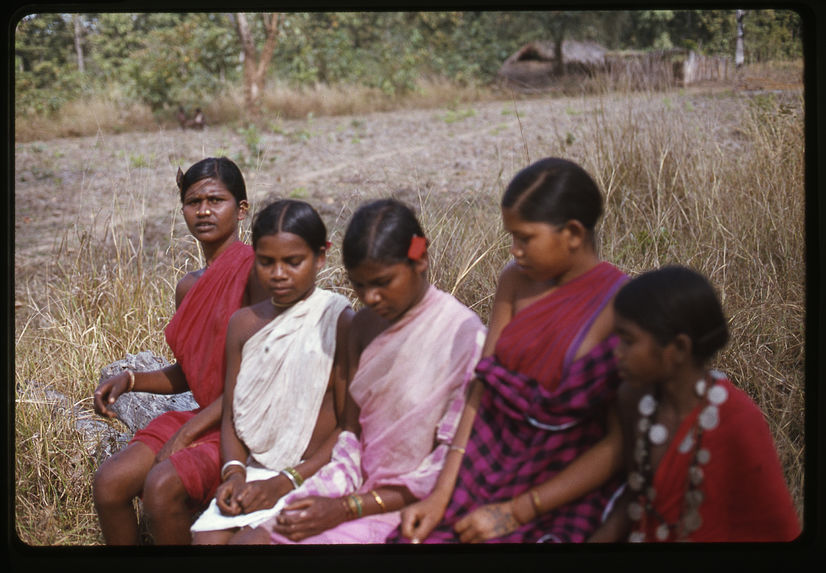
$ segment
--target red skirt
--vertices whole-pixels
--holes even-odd
[[[220,425],[216,425],[203,433],[187,447],[176,452],[169,458],[183,484],[193,506],[200,508],[207,505],[214,496],[216,488],[220,483]],[[130,443],[139,442],[146,444],[157,454],[161,449],[184,424],[201,410],[173,411],[165,413],[152,420],[146,427],[136,432]]]

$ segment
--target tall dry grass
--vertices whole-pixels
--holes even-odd
[[[718,365],[759,404],[768,419],[794,497],[802,516],[804,456],[805,363],[805,259],[804,144],[802,101],[799,95],[785,96],[766,94],[748,98],[733,98],[723,95],[705,100],[702,114],[688,107],[662,103],[663,95],[652,96],[659,102],[629,101],[627,105],[606,107],[594,117],[598,124],[595,152],[582,159],[585,167],[595,174],[607,197],[607,213],[601,230],[602,255],[632,273],[672,263],[686,264],[705,274],[717,288],[730,323],[731,341],[719,357]]]
[[[95,544],[101,541],[91,497],[90,479],[97,465],[87,451],[83,436],[76,430],[72,406],[92,411],[90,388],[98,381],[100,368],[118,358],[147,348],[164,356],[162,333],[175,308],[169,293],[174,292],[174,281],[199,261],[192,241],[184,238],[153,246],[145,244],[146,229],[115,222],[125,213],[142,207],[130,196],[123,205],[116,205],[113,217],[98,222],[103,230],[81,224],[67,229],[46,266],[26,281],[26,306],[16,309],[15,368],[16,390],[15,419],[15,531],[23,542],[36,545]],[[67,398],[68,404],[56,402],[50,392],[58,392]]]
[[[729,93],[686,99],[665,92],[641,95],[603,95],[578,102],[590,110],[585,128],[589,136],[567,151],[593,175],[606,195],[606,214],[598,235],[601,256],[633,274],[668,263],[688,264],[707,275],[719,291],[730,322],[732,340],[716,363],[756,400],[769,421],[793,496],[802,513],[804,465],[804,210],[802,102],[799,95],[743,97]],[[75,241],[64,241],[55,252],[54,279],[47,284],[35,284],[16,318],[15,525],[22,540],[32,545],[100,543],[101,539],[90,497],[93,467],[68,419],[53,417],[49,401],[26,381],[36,380],[68,395],[72,403],[91,409],[89,399],[99,368],[129,353],[145,349],[167,355],[161,331],[173,312],[172,287],[183,272],[199,265],[199,253],[190,240],[176,232],[172,215],[168,235],[148,241],[146,229],[120,225],[113,216],[104,240],[78,224]],[[502,234],[498,204],[503,182],[496,180],[470,194],[442,195],[421,190],[413,200],[431,241],[432,281],[476,310],[487,321],[499,270],[508,258],[508,239]],[[351,294],[335,246],[321,284]],[[336,246],[351,211],[344,207],[337,218],[327,222]],[[149,192],[137,186],[131,204],[119,206],[124,210],[136,210]],[[504,160],[499,170],[507,175],[517,168]],[[526,144],[526,153],[536,157],[540,152]]]

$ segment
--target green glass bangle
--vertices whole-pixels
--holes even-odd
[[[351,499],[353,499],[355,503],[356,509],[356,515],[359,519],[362,515],[363,511],[362,505],[360,497],[356,494],[351,494]]]

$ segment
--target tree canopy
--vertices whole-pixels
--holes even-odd
[[[277,35],[260,81],[273,78],[295,85],[322,83],[363,84],[393,94],[415,89],[419,77],[438,77],[462,84],[484,84],[492,80],[503,61],[524,43],[532,41],[594,40],[611,50],[685,48],[707,53],[733,55],[736,36],[735,10],[639,10],[616,12],[589,11],[505,12],[342,12],[284,13],[277,20]],[[235,14],[200,13],[96,13],[74,14],[34,13],[23,17],[16,26],[14,62],[15,102],[17,113],[40,113],[56,111],[66,102],[96,91],[116,89],[126,98],[160,109],[172,105],[191,104],[244,82],[244,64],[253,52],[244,49]],[[798,14],[789,10],[748,11],[745,21],[747,62],[801,57],[801,24]],[[272,19],[265,14],[247,14],[248,41],[263,51]]]

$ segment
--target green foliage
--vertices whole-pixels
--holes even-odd
[[[70,64],[72,60],[73,33],[69,24],[70,20],[69,16],[57,14],[34,14],[23,17],[17,25],[15,36],[15,67],[18,72],[30,72],[35,71],[36,66],[48,62],[52,67],[57,68]]]
[[[82,80],[72,59],[72,50],[73,36],[68,16],[54,15],[31,15],[23,18],[18,24],[15,36],[15,102],[18,113],[30,114],[35,113],[48,115],[57,111],[67,102],[79,98],[82,92]]]
[[[709,53],[732,54],[735,38],[735,10],[636,10],[632,11],[450,12],[293,12],[280,15],[276,48],[268,73],[283,82],[302,87],[318,83],[368,86],[391,96],[416,90],[421,78],[444,78],[465,87],[491,83],[503,61],[526,42],[570,39],[598,41],[610,49],[646,49],[689,48]],[[130,101],[147,105],[155,112],[179,106],[202,107],[229,87],[241,83],[241,51],[233,15],[225,13],[117,13],[57,14],[39,13],[26,16],[18,23],[15,36],[15,112],[44,114],[58,111],[65,103],[96,92],[109,91],[123,95]],[[800,17],[792,10],[749,10],[745,17],[747,62],[800,57],[802,50]],[[254,39],[261,46],[266,33],[261,13],[248,17]],[[83,59],[83,73],[77,62]]]
[[[406,38],[405,13],[297,13],[284,16],[273,64],[275,76],[296,84],[331,83],[359,84],[379,88],[387,94],[402,93],[414,89],[421,62],[421,55]]]
[[[802,44],[801,39],[802,33],[800,17],[796,12],[782,10],[753,10],[747,12],[744,19],[747,59],[751,61],[762,62],[769,61],[773,59],[785,59],[802,57]]]
[[[149,105],[153,110],[179,105],[196,106],[222,90],[223,79],[228,76],[237,77],[234,69],[237,58],[236,41],[226,22],[213,22],[209,15],[203,14],[184,15],[171,27],[162,27],[150,31],[143,46],[134,52],[126,67],[132,81],[131,87],[136,98]],[[163,57],[158,57],[158,46],[164,46]]]

